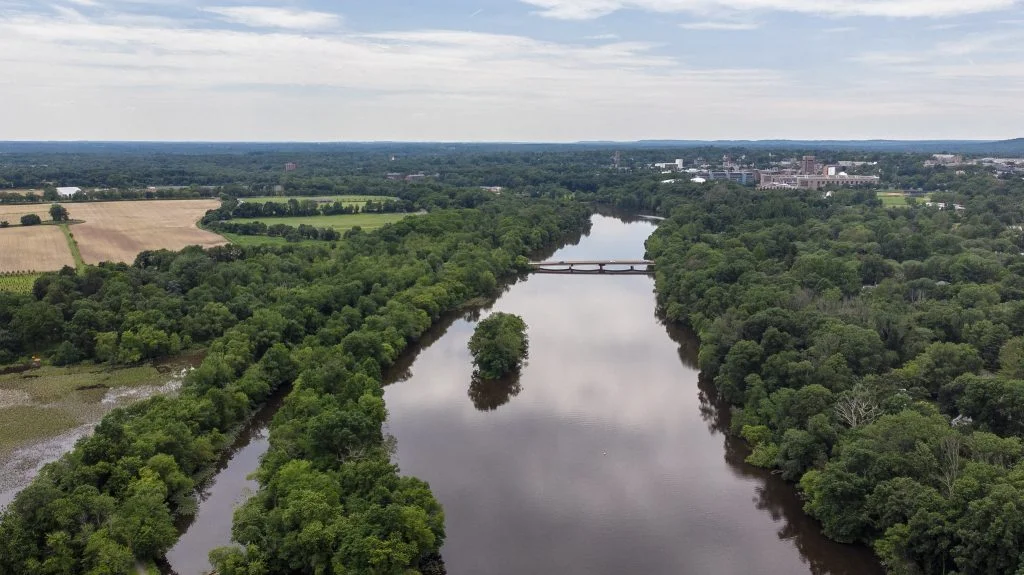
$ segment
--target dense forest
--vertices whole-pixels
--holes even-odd
[[[1024,185],[991,180],[983,187],[965,187],[952,193],[969,206],[963,215],[935,208],[885,209],[866,193],[765,194],[737,188],[689,189],[659,201],[673,204],[672,216],[648,242],[649,255],[656,260],[658,301],[669,319],[690,325],[699,333],[701,376],[713,380],[721,399],[733,405],[732,430],[753,446],[750,463],[778,470],[787,480],[798,481],[806,500],[805,510],[821,522],[826,535],[841,542],[870,542],[891,574],[1024,574],[1024,442],[1024,232]]]

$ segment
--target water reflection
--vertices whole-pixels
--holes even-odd
[[[522,390],[520,372],[515,372],[498,379],[485,379],[480,377],[478,373],[474,373],[467,394],[478,411],[494,411],[499,407],[508,403],[512,398],[517,396]]]
[[[192,517],[186,517],[178,527],[183,533],[173,548],[167,554],[160,571],[169,575],[202,575],[211,571],[208,554],[212,549],[231,544],[231,531],[234,509],[248,499],[258,487],[258,483],[249,476],[257,470],[261,458],[269,446],[269,424],[273,416],[282,404],[289,390],[282,388],[270,397],[265,405],[239,433],[230,449],[223,457],[212,481],[201,489],[199,495],[200,503],[198,513]]]
[[[404,473],[426,479],[446,511],[447,540],[443,552],[450,573],[584,573],[835,574],[879,572],[865,549],[837,545],[823,538],[814,522],[804,516],[791,486],[743,463],[743,446],[727,438],[728,411],[715,404],[715,394],[699,381],[693,336],[663,325],[651,314],[655,306],[652,279],[642,276],[537,276],[516,285],[495,304],[494,310],[520,314],[531,328],[531,361],[523,370],[515,401],[502,402],[499,409],[479,411],[477,401],[464,401],[473,366],[466,345],[476,322],[459,318],[406,369],[407,380],[387,387],[388,431],[398,439],[396,458]],[[598,215],[589,237],[551,257],[625,259],[638,257],[654,224],[643,222],[628,224]]]

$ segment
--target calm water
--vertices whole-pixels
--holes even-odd
[[[234,509],[248,498],[258,487],[258,483],[248,477],[258,469],[260,459],[269,447],[268,434],[269,423],[286,396],[286,390],[280,390],[242,431],[212,482],[200,494],[199,512],[185,527],[185,531],[174,547],[167,554],[163,572],[178,575],[204,575],[212,570],[207,556],[210,550],[231,544],[231,532]]]
[[[425,479],[445,509],[447,538],[442,554],[451,575],[587,574],[704,575],[793,574],[874,575],[882,572],[867,548],[835,544],[822,536],[816,523],[804,514],[793,487],[765,472],[744,464],[745,446],[725,436],[727,411],[714,404],[711,389],[700,382],[695,360],[697,344],[692,335],[667,328],[656,319],[652,278],[644,276],[536,275],[513,286],[489,310],[439,325],[395,367],[396,379],[384,392],[389,414],[386,431],[397,437],[396,459],[404,473]],[[256,422],[208,490],[196,520],[167,558],[179,575],[197,575],[208,570],[207,551],[230,541],[231,511],[254,485],[246,479],[267,447],[264,422]],[[466,346],[476,322],[495,310],[521,314],[529,325],[531,356],[518,381],[473,385],[471,361]],[[592,233],[578,244],[558,250],[549,260],[641,258],[654,223],[595,216]]]
[[[398,439],[397,461],[404,473],[426,479],[446,511],[447,539],[442,553],[451,574],[730,574],[873,574],[881,571],[866,548],[838,545],[821,536],[816,523],[805,516],[792,487],[743,463],[744,447],[724,437],[725,421],[700,384],[695,363],[696,341],[668,330],[656,319],[652,279],[644,276],[535,275],[511,288],[491,310],[520,314],[528,323],[532,354],[518,382],[482,386],[471,384],[471,359],[466,348],[476,321],[459,320],[415,358],[404,380],[387,387],[388,431]],[[654,225],[595,216],[592,232],[577,245],[560,249],[550,260],[640,258]]]

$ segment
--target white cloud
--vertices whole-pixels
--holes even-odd
[[[755,23],[735,22],[706,21],[702,22],[685,23],[679,27],[689,30],[706,30],[729,31],[738,31],[753,30],[759,28],[760,24]]]
[[[275,28],[295,30],[317,30],[335,27],[341,22],[340,16],[332,13],[313,11],[305,11],[282,8],[258,6],[239,6],[235,7],[213,7],[203,8],[204,11],[221,16],[225,21],[256,28]]]
[[[1018,5],[1016,0],[782,0],[519,0],[525,3],[538,7],[543,16],[560,19],[589,19],[601,17],[623,9],[635,9],[666,13],[683,12],[710,14],[722,11],[780,11],[831,16],[874,16],[903,18],[914,17],[944,17],[1008,9]]]
[[[899,66],[919,64],[925,61],[925,57],[917,54],[900,53],[876,51],[869,51],[849,58],[849,61],[862,64],[888,66]]]
[[[81,6],[91,7],[98,6],[100,3],[95,0],[66,0],[69,2]]]

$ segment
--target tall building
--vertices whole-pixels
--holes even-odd
[[[816,174],[816,160],[815,156],[811,155],[806,155],[802,157],[801,168],[801,173],[807,175]]]
[[[297,164],[296,164],[292,162],[287,162],[284,166],[285,171],[295,171],[297,168]]]

